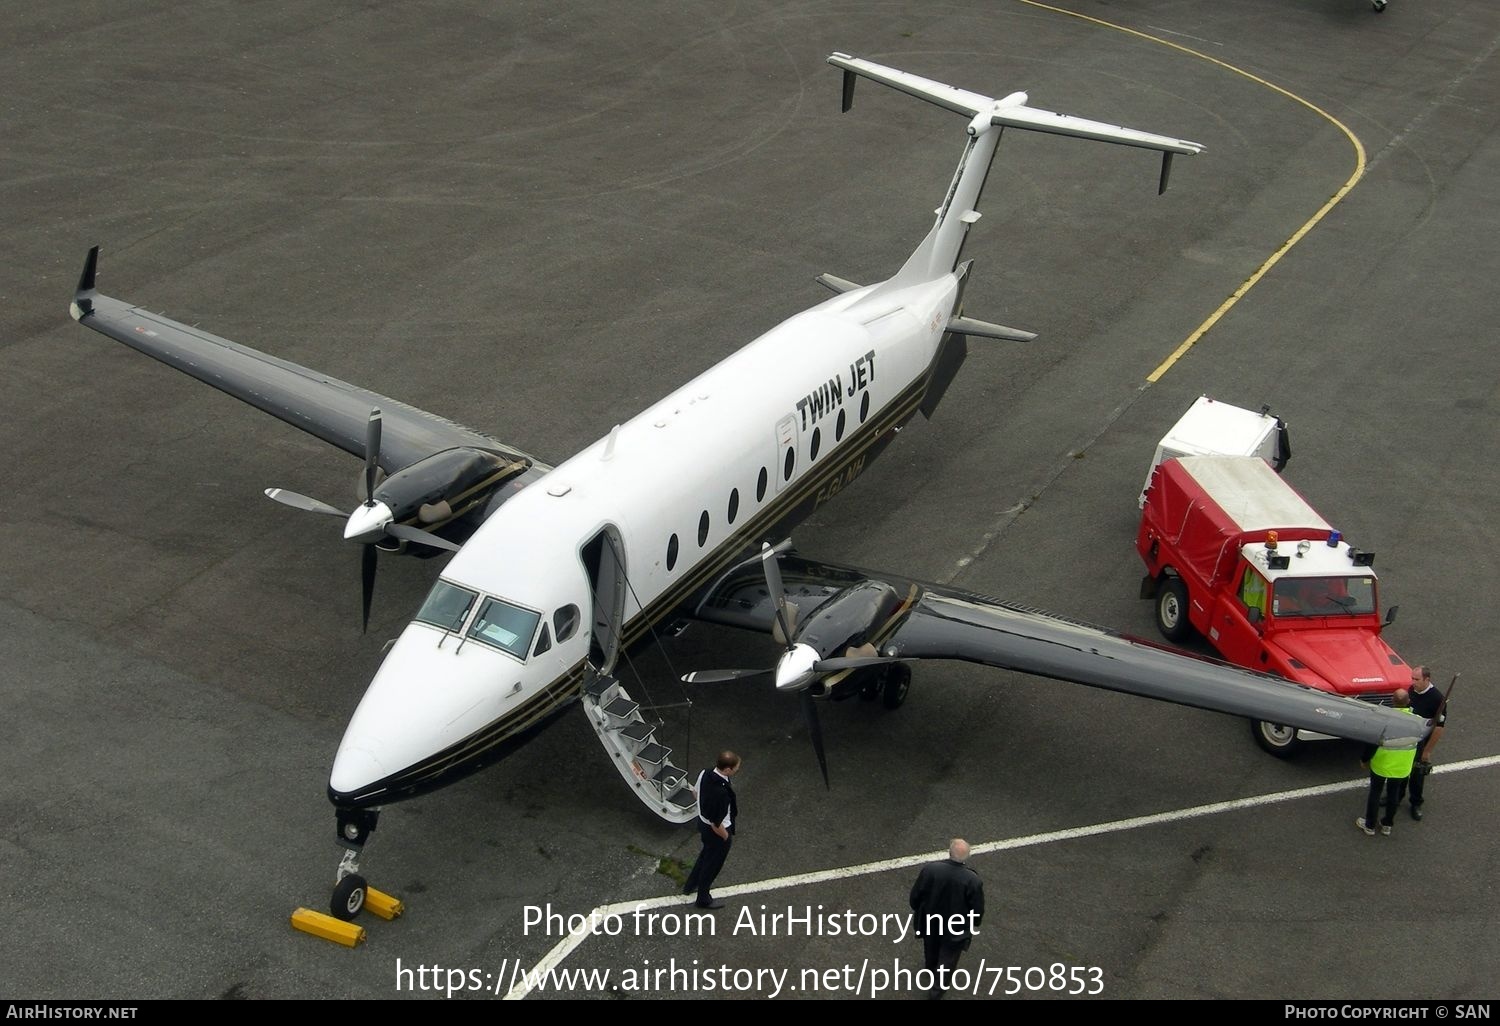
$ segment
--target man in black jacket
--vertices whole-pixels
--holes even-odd
[[[723,902],[712,898],[711,888],[727,857],[739,817],[736,797],[729,781],[741,766],[741,758],[727,749],[719,755],[714,769],[701,771],[694,789],[698,800],[698,826],[703,846],[683,888],[684,895],[697,890],[696,907],[709,909],[723,908]]]
[[[984,913],[983,885],[977,873],[965,864],[970,852],[968,842],[956,837],[950,842],[948,860],[924,865],[911,891],[909,903],[915,915],[914,932],[924,940],[925,967],[933,973],[933,983],[927,994],[932,999],[939,999],[948,988],[961,953],[969,947],[973,934],[977,933]]]
[[[1432,683],[1430,667],[1415,665],[1412,669],[1412,683],[1409,694],[1411,708],[1414,714],[1430,722],[1430,729],[1418,745],[1416,759],[1408,783],[1410,799],[1410,816],[1419,821],[1423,818],[1424,785],[1426,776],[1431,768],[1432,752],[1443,733],[1446,719],[1446,698]]]

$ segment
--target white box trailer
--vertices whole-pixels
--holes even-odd
[[[1138,498],[1138,508],[1144,508],[1146,495],[1155,467],[1164,460],[1182,456],[1215,455],[1260,456],[1279,474],[1291,456],[1287,426],[1281,419],[1269,413],[1269,406],[1257,413],[1202,395],[1159,442]]]

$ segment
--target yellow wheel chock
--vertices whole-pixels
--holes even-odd
[[[399,899],[367,886],[364,908],[383,919],[390,921],[404,914],[404,905]]]
[[[366,931],[362,927],[304,907],[300,907],[291,914],[291,925],[296,929],[343,945],[351,948],[366,940]]]

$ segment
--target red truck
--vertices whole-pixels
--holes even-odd
[[[1395,606],[1382,624],[1372,553],[1353,548],[1259,456],[1202,455],[1166,459],[1154,468],[1145,495],[1136,547],[1147,568],[1140,597],[1154,599],[1158,630],[1171,642],[1182,642],[1195,630],[1226,660],[1329,692],[1388,705],[1396,689],[1410,683],[1410,667],[1381,638],[1382,627],[1394,620]],[[1327,736],[1255,720],[1251,732],[1262,748],[1279,757],[1290,757],[1302,742]]]

